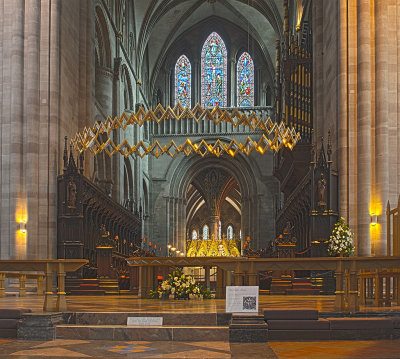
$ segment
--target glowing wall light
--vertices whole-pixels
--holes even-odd
[[[377,219],[377,215],[375,214],[371,214],[370,221],[371,226],[376,226],[378,222]]]
[[[27,229],[26,228],[26,223],[24,222],[20,222],[19,225],[19,231],[22,233],[26,233]]]

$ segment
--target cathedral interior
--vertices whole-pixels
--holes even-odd
[[[205,108],[216,105],[229,112],[238,107],[247,117],[251,114],[284,124],[300,133],[301,139],[293,150],[270,151],[232,156],[164,155],[158,158],[150,155],[109,156],[105,151],[94,155],[88,151],[83,159],[81,173],[112,202],[123,206],[140,224],[129,235],[137,241],[146,237],[166,254],[168,242],[184,251],[191,236],[233,236],[242,242],[250,236],[254,249],[264,248],[281,233],[288,221],[297,240],[296,252],[301,253],[317,242],[326,240],[338,216],[345,218],[355,235],[355,252],[362,256],[387,255],[386,207],[396,208],[400,180],[398,120],[399,116],[398,71],[399,67],[397,3],[376,1],[373,11],[357,1],[335,2],[264,0],[240,1],[115,1],[30,2],[16,6],[7,1],[3,4],[1,57],[2,61],[1,232],[0,256],[4,259],[35,259],[60,257],[59,241],[84,241],[75,235],[73,223],[67,234],[63,226],[68,226],[60,201],[61,196],[57,177],[65,173],[65,136],[69,145],[77,133],[112,118],[155,110],[159,106],[172,109],[178,104],[192,109],[198,104]],[[167,120],[161,124],[137,126],[101,136],[101,141],[144,143],[146,147],[157,141],[163,146],[173,140],[179,145],[189,138],[195,144],[205,139],[229,143],[233,139],[243,143],[254,131],[245,125]],[[105,219],[105,204],[94,210],[78,189],[76,202],[83,206],[67,213],[71,221],[83,215],[85,236],[97,236]],[[321,175],[325,181],[321,202],[318,186]],[[108,218],[107,226],[127,226]],[[375,215],[378,223],[373,229],[370,224]],[[362,26],[372,28],[371,32],[357,30]],[[77,162],[80,154],[72,149]],[[23,223],[25,234],[18,230]]]
[[[400,185],[400,2],[394,0],[25,0],[0,0],[0,199],[0,260],[86,260],[84,267],[66,277],[71,289],[74,280],[118,277],[120,291],[130,288],[122,279],[130,273],[126,262],[132,257],[206,257],[319,258],[328,256],[327,245],[336,222],[342,217],[353,233],[354,256],[373,258],[400,256],[400,223],[398,216]],[[394,274],[388,282],[398,291],[399,277]],[[112,248],[110,254],[99,255],[101,248]]]

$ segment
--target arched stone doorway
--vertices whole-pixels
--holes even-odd
[[[212,168],[208,167],[202,170],[189,186],[186,197],[187,201],[186,210],[186,238],[189,240],[196,236],[196,239],[204,239],[228,237],[228,228],[230,229],[232,237],[240,238],[241,228],[241,205],[242,205],[240,188],[235,177],[231,175],[222,168]]]
[[[182,156],[155,162],[152,166],[153,170],[151,198],[151,219],[149,235],[151,239],[165,250],[167,243],[171,243],[180,250],[185,250],[186,242],[192,224],[196,222],[196,212],[210,228],[216,224],[217,220],[211,220],[203,193],[199,192],[199,184],[212,172],[221,174],[227,178],[219,191],[222,207],[222,229],[226,234],[229,224],[233,227],[236,235],[241,233],[242,241],[250,235],[254,249],[264,247],[275,235],[275,220],[276,200],[278,189],[276,179],[272,177],[272,156],[247,156],[239,154],[234,158],[227,156],[216,157],[212,156],[207,157],[193,156],[186,157]],[[228,220],[224,222],[224,216],[226,212],[231,212],[235,225]]]

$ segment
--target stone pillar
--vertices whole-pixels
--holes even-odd
[[[397,68],[395,71],[398,77],[397,84],[397,116],[399,116],[400,114],[400,58],[400,21],[397,21],[397,32],[396,30],[397,38]],[[400,157],[399,153],[400,145],[400,123],[396,120],[397,130],[397,155],[397,186],[396,197],[400,189]],[[400,4],[397,0],[397,19],[400,13]],[[392,174],[395,176],[396,174]]]
[[[375,248],[374,255],[386,255],[386,217],[385,210],[388,199],[389,187],[389,150],[388,146],[389,142],[388,129],[388,27],[388,5],[387,0],[375,0],[375,17],[376,35],[375,45],[376,47],[375,56],[375,139],[376,193],[376,214],[380,216],[378,217],[379,227],[379,232]]]
[[[392,204],[396,204],[398,193],[398,180],[397,176],[398,170],[398,155],[399,151],[397,141],[398,134],[397,125],[398,112],[397,109],[397,85],[399,81],[399,75],[397,67],[398,58],[397,51],[400,51],[398,47],[400,43],[397,42],[400,37],[400,26],[397,20],[400,13],[397,10],[397,5],[398,1],[394,0],[389,0],[387,9],[388,13],[388,39],[391,39],[388,43],[388,128],[389,168],[389,189],[388,196],[389,200]],[[396,22],[399,29],[395,26]],[[393,42],[395,46],[391,46]]]
[[[95,94],[96,98],[102,107],[106,115],[112,115],[112,108],[113,100],[112,102],[113,88],[113,73],[111,69],[104,67],[97,66],[95,72],[96,70],[96,77]]]
[[[199,83],[201,80],[200,75],[199,77],[200,72],[199,67],[199,62],[196,58],[193,63],[192,82],[192,102],[191,104],[193,108],[200,100]]]
[[[220,218],[218,214],[212,213],[211,215],[210,213],[209,219],[210,229],[209,238],[212,239],[214,234],[214,239],[216,239],[217,240],[219,236],[219,224]]]
[[[1,168],[0,172],[1,210],[1,220],[0,224],[1,232],[0,254],[2,259],[21,259],[25,257],[25,236],[20,237],[17,231],[17,216],[26,216],[26,199],[23,193],[22,151],[23,111],[24,46],[24,1],[18,0],[13,2],[5,1],[2,5],[2,16],[3,20],[2,35],[3,49],[2,87],[3,91],[1,107],[2,112],[0,121],[1,127]]]
[[[347,124],[348,118],[347,113],[348,109],[347,104],[347,84],[348,86],[347,76],[347,0],[340,0],[339,9],[340,13],[339,20],[339,39],[338,43],[339,47],[339,75],[338,73],[339,80],[338,99],[340,104],[339,109],[338,138],[338,147],[339,155],[338,168],[340,176],[339,187],[339,212],[341,216],[348,220],[348,188],[347,184],[348,172],[348,160],[347,162],[348,150],[347,144],[348,136],[348,129]]]
[[[25,33],[24,56],[24,121],[25,125],[24,138],[25,167],[26,173],[27,212],[29,216],[27,224],[27,256],[35,258],[41,257],[41,250],[38,235],[39,230],[38,226],[40,213],[39,208],[39,199],[37,191],[39,184],[39,151],[40,111],[40,50],[41,0],[27,0],[25,3]]]
[[[358,57],[357,62],[357,77],[358,79],[357,88],[357,155],[357,228],[358,254],[361,256],[371,256],[370,218],[371,186],[372,182],[371,169],[371,123],[372,119],[371,110],[372,92],[371,63],[371,25],[370,0],[358,0],[357,5],[357,53]]]
[[[59,159],[61,162],[62,151],[61,153],[62,141],[59,136],[60,132],[60,57],[60,31],[58,31],[61,25],[61,0],[53,0],[50,6],[50,29],[53,29],[50,33],[49,66],[49,119],[48,124],[49,128],[48,133],[49,139],[48,147],[46,153],[48,160],[48,171],[46,175],[48,178],[48,193],[47,205],[48,209],[47,232],[47,256],[44,258],[56,258],[56,254],[57,246],[54,240],[57,236],[56,232],[57,224],[57,177],[58,173],[57,162],[57,152],[59,155]]]
[[[231,58],[230,61],[231,79],[230,83],[231,87],[230,100],[230,105],[231,107],[235,107],[237,106],[236,91],[237,86],[236,85],[236,62],[235,58]]]

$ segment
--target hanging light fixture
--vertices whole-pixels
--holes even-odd
[[[169,105],[165,110],[160,103],[154,110],[145,111],[141,106],[136,114],[128,114],[124,112],[119,118],[109,116],[105,122],[96,122],[92,128],[85,128],[72,139],[72,143],[76,151],[80,153],[88,149],[95,155],[103,151],[110,157],[117,153],[121,153],[125,157],[135,154],[141,158],[150,154],[157,158],[164,154],[174,157],[179,153],[183,153],[187,156],[196,153],[203,157],[210,154],[219,157],[225,153],[233,157],[239,152],[249,155],[255,150],[263,155],[268,149],[278,152],[283,146],[292,150],[300,138],[300,133],[291,128],[286,127],[284,123],[277,124],[268,117],[264,119],[258,116],[253,112],[248,116],[237,109],[230,111],[221,109],[218,105],[211,109],[203,109],[199,103],[192,109],[183,107],[179,102],[173,109]],[[157,141],[147,147],[142,140],[135,144],[130,144],[127,139],[118,144],[109,137],[112,131],[120,129],[124,131],[131,125],[140,127],[149,122],[159,124],[167,119],[179,122],[185,119],[192,120],[198,124],[202,121],[213,121],[216,126],[224,122],[230,124],[235,128],[241,125],[247,128],[259,137],[254,141],[249,135],[243,143],[233,137],[229,143],[217,138],[214,142],[204,139],[196,142],[187,137],[184,143],[177,145],[174,140],[163,146]],[[107,134],[108,138],[104,140],[103,134]]]

